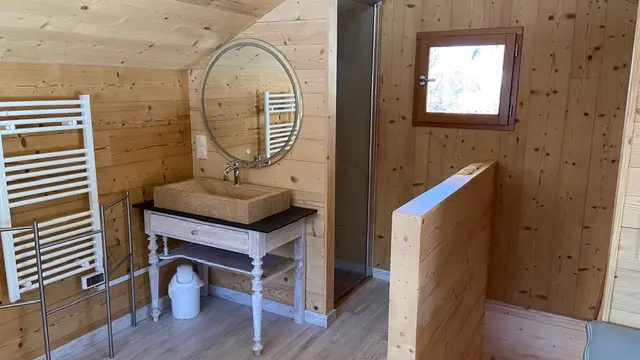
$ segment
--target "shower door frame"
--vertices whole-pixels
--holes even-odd
[[[373,5],[374,10],[373,39],[372,49],[371,94],[370,128],[369,141],[369,153],[368,196],[367,216],[366,257],[366,276],[369,277],[373,276],[374,260],[374,245],[375,227],[376,183],[376,171],[377,151],[378,129],[378,97],[379,75],[380,37],[380,15],[382,4],[382,0]]]

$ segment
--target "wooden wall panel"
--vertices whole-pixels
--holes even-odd
[[[603,306],[601,317],[604,321],[609,321],[631,327],[640,328],[640,214],[640,164],[636,156],[640,151],[640,139],[637,134],[640,127],[640,105],[638,96],[640,95],[640,48],[638,44],[640,37],[637,36],[631,73],[629,100],[626,110],[626,114],[622,125],[624,129],[615,207],[614,212],[613,229],[611,237],[611,250],[607,272],[606,290],[603,299]],[[640,24],[636,29],[636,34],[640,33]]]
[[[332,226],[326,222],[329,194],[333,189],[328,187],[328,170],[331,148],[327,144],[330,134],[329,119],[331,112],[329,104],[336,101],[328,95],[329,59],[332,55],[328,41],[329,18],[332,0],[287,0],[236,38],[256,38],[270,43],[283,53],[293,66],[301,82],[304,105],[304,115],[299,139],[290,153],[274,166],[261,169],[240,169],[241,181],[245,182],[292,189],[292,205],[316,208],[320,212],[308,222],[307,310],[325,314],[333,309],[333,284],[329,289],[333,267],[327,247],[329,241],[326,228]],[[192,138],[199,134],[206,134],[202,124],[199,104],[202,73],[206,64],[203,62],[189,71],[189,89]],[[193,151],[194,177],[221,178],[227,161],[220,153],[211,140],[208,140],[208,160],[197,160]],[[265,297],[287,304],[292,304],[292,274],[288,272],[264,287]],[[214,284],[241,291],[250,292],[251,284],[249,280],[223,271],[211,271]],[[291,249],[279,249],[282,254],[288,254]]]
[[[586,341],[586,330],[584,321],[518,307],[499,302],[488,300],[486,306],[484,329],[484,339],[483,360],[582,360]]]
[[[482,327],[484,316],[488,261],[493,212],[495,163],[473,164],[394,211],[393,218],[388,357],[395,360],[414,359],[479,359],[481,355]]]
[[[153,186],[185,179],[192,175],[187,84],[187,74],[183,71],[61,65],[0,63],[0,100],[62,99],[76,97],[81,94],[91,95],[98,182],[101,204],[114,200],[126,191],[130,191],[132,204],[151,199]],[[25,360],[35,358],[44,352],[39,307],[33,307],[0,311],[0,358],[10,360]],[[49,324],[53,348],[106,324],[102,295],[51,316]],[[81,135],[29,135],[7,139],[4,151],[10,154],[31,154],[37,151],[47,151],[81,142]],[[84,204],[81,197],[58,200],[21,209],[13,214],[14,224],[30,223],[34,218],[44,219],[76,210]],[[116,207],[107,213],[108,254],[111,265],[126,253],[126,227],[122,209]],[[57,306],[75,298],[82,291],[78,277],[64,280],[46,287],[48,303],[52,306]],[[135,266],[139,270],[147,265],[148,250],[141,213],[133,211]],[[112,292],[112,307],[116,318],[128,314],[128,284],[115,286]],[[136,278],[137,305],[144,306],[151,301],[147,275]],[[8,303],[4,271],[0,270],[0,303]],[[165,267],[162,271],[163,285],[167,283],[173,267]],[[122,276],[127,269],[121,269],[114,277]],[[37,292],[28,294],[26,298],[37,296]],[[0,259],[0,269],[5,267]]]
[[[383,4],[381,63],[380,106],[377,176],[375,267],[389,269],[391,211],[414,195],[432,187],[471,162],[498,160],[496,214],[490,264],[488,297],[526,307],[588,319],[595,318],[602,292],[608,249],[625,105],[637,8],[637,4],[626,1],[582,0],[502,0],[498,1],[390,0]],[[497,27],[524,26],[524,38],[516,126],[514,132],[411,127],[411,121],[415,44],[415,34],[420,31]]]
[[[73,0],[43,1],[24,1],[6,0],[0,10],[2,21],[0,31],[3,35],[0,39],[0,60],[5,61],[78,64],[185,69],[207,56],[216,48],[241,32],[283,1],[281,0],[235,0],[231,1],[169,0],[140,0],[133,4],[125,0],[110,0],[106,2],[85,2]]]

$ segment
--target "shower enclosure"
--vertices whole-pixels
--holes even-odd
[[[336,133],[336,211],[334,296],[338,304],[370,277],[372,270],[372,253],[373,197],[374,189],[373,178],[375,159],[375,121],[377,35],[379,7],[378,1],[360,0],[338,0],[337,102]]]

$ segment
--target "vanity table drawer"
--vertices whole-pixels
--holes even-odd
[[[242,253],[248,253],[249,243],[248,233],[210,225],[182,220],[172,217],[155,214],[150,214],[149,223],[152,232],[162,235],[182,240]]]

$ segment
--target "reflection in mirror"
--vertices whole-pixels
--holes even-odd
[[[202,110],[205,127],[220,150],[231,160],[238,160],[248,166],[262,166],[271,164],[280,159],[292,146],[296,138],[300,124],[301,105],[299,87],[294,73],[284,57],[271,46],[255,40],[239,40],[231,43],[216,53],[206,71],[202,87]]]

